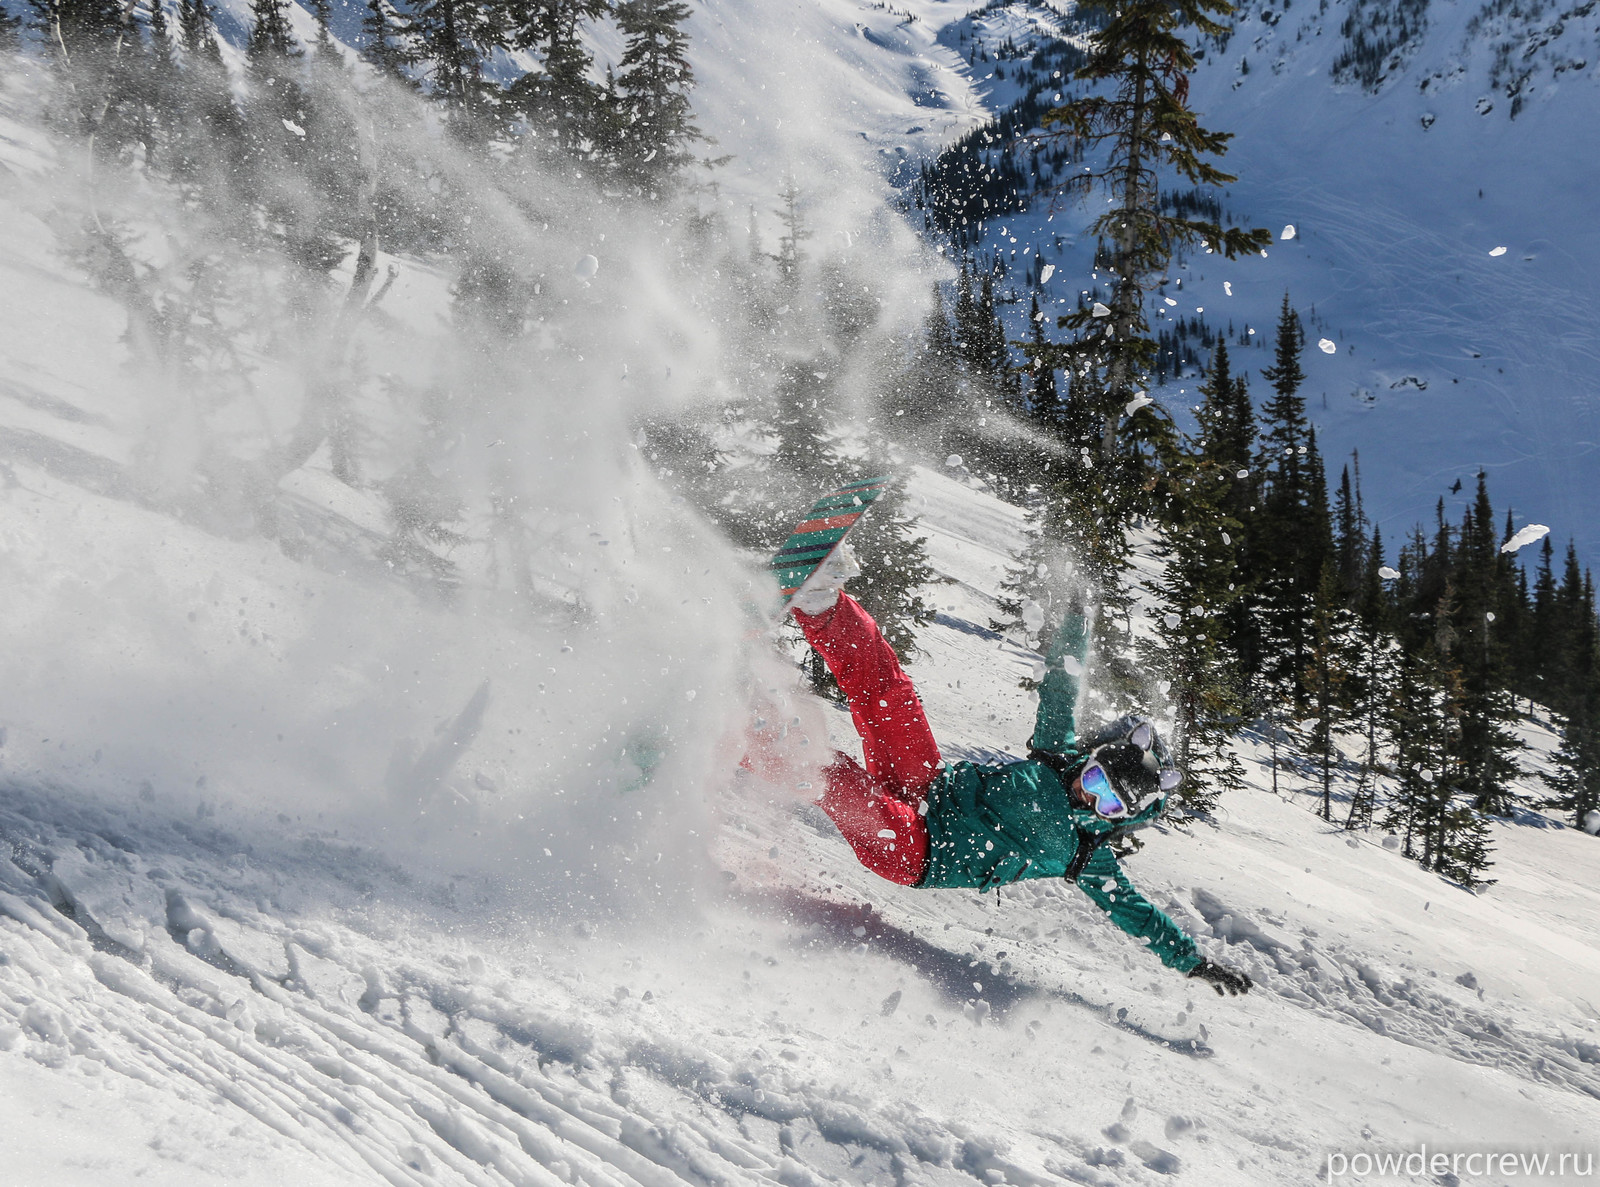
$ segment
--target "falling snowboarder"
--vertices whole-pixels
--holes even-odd
[[[1067,613],[1048,652],[1029,759],[1006,764],[944,763],[913,686],[872,617],[841,587],[861,571],[845,545],[820,566],[789,606],[811,646],[821,655],[846,696],[863,748],[865,766],[840,753],[826,771],[822,806],[867,868],[896,884],[926,888],[963,887],[985,890],[1024,879],[1061,876],[1073,881],[1126,933],[1145,940],[1166,966],[1212,984],[1219,994],[1249,991],[1249,976],[1201,956],[1192,938],[1140,894],[1123,872],[1108,842],[1117,834],[1155,819],[1180,777],[1150,722],[1128,716],[1084,739],[1076,733],[1075,708],[1090,636],[1082,613]]]

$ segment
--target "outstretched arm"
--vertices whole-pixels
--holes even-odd
[[[1125,933],[1148,941],[1148,946],[1166,966],[1187,974],[1203,961],[1193,939],[1169,917],[1143,897],[1123,872],[1114,854],[1103,846],[1097,849],[1077,879],[1077,884],[1111,919]]]
[[[1087,618],[1081,613],[1067,613],[1046,652],[1046,674],[1040,686],[1040,700],[1032,742],[1033,747],[1040,750],[1063,752],[1077,748],[1076,712],[1090,641]]]

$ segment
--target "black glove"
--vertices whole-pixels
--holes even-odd
[[[1245,974],[1214,961],[1203,959],[1200,963],[1187,973],[1187,977],[1202,979],[1213,985],[1218,995],[1228,994],[1235,995],[1248,992],[1253,985],[1252,980]]]

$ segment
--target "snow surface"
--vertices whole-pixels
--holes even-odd
[[[1031,883],[990,895],[897,889],[863,872],[803,789],[735,774],[746,700],[758,695],[826,719],[835,745],[852,746],[846,715],[801,699],[780,663],[743,639],[741,603],[753,570],[668,497],[618,439],[630,413],[731,382],[714,301],[670,265],[681,249],[577,207],[527,245],[576,314],[543,336],[511,398],[454,422],[463,456],[505,458],[546,513],[548,563],[534,574],[542,617],[510,604],[482,522],[456,556],[466,588],[450,597],[388,571],[380,556],[391,525],[373,490],[339,483],[319,455],[281,481],[279,542],[196,515],[181,499],[194,418],[131,371],[123,312],[64,261],[48,214],[59,163],[28,114],[37,89],[22,72],[0,94],[0,864],[0,1159],[6,1182],[43,1186],[114,1183],[672,1184],[1309,1182],[1332,1151],[1387,1148],[1591,1150],[1600,1127],[1600,843],[1530,812],[1495,827],[1498,885],[1468,896],[1369,837],[1350,838],[1310,814],[1310,772],[1281,771],[1278,799],[1258,741],[1245,743],[1252,788],[1227,799],[1216,823],[1150,833],[1129,873],[1213,954],[1251,972],[1257,992],[1223,1000],[1160,967],[1069,887]],[[883,9],[832,1],[725,3],[697,11],[701,113],[732,161],[717,200],[736,227],[753,201],[766,221],[785,166],[795,168],[817,229],[871,270],[899,327],[916,326],[933,264],[886,206],[894,163],[980,118],[993,91],[940,36],[967,7],[929,0]],[[915,470],[909,493],[938,576],[915,676],[947,758],[1017,756],[1032,726],[1034,651],[988,626],[1023,519],[967,473]],[[368,345],[395,373],[475,378],[437,329],[447,279],[426,261],[406,260]],[[230,440],[283,431],[294,410],[280,362],[262,356]],[[1297,222],[1296,250],[1316,241],[1318,219],[1261,205],[1258,218]],[[1530,721],[1531,766],[1547,765],[1552,736]],[[1258,305],[1275,305],[1281,278],[1256,278]]]
[[[669,911],[558,910],[517,875],[446,874],[375,842],[239,808],[199,815],[167,791],[124,799],[61,785],[17,762],[8,741],[0,822],[0,1075],[7,1155],[31,1183],[263,1181],[274,1173],[310,1183],[995,1182],[1143,1183],[1151,1169],[1201,1183],[1308,1181],[1328,1151],[1380,1147],[1585,1149],[1599,1116],[1600,844],[1534,816],[1495,828],[1499,884],[1474,897],[1379,845],[1323,826],[1304,795],[1272,796],[1261,746],[1248,747],[1253,788],[1228,799],[1216,824],[1151,836],[1129,873],[1217,956],[1249,971],[1260,987],[1245,999],[1219,999],[1163,969],[1068,887],[1029,882],[992,895],[898,889],[861,871],[824,817],[789,790],[708,769],[716,822],[703,853],[727,877],[676,898]],[[911,491],[930,537],[941,609],[913,671],[948,757],[1013,754],[1031,726],[1032,698],[1014,686],[1031,654],[988,631],[993,583],[1018,535],[1016,511],[945,476],[919,469]],[[1309,773],[1282,772],[1286,789],[1309,789]],[[832,710],[834,738],[848,746],[848,719]]]

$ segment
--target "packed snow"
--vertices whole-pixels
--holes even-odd
[[[1027,882],[996,895],[897,888],[863,871],[817,807],[815,771],[770,780],[737,767],[750,699],[769,698],[853,749],[849,716],[799,693],[792,670],[742,626],[758,569],[667,493],[627,442],[629,415],[730,384],[714,293],[683,294],[682,245],[577,204],[521,242],[572,313],[529,355],[486,373],[439,328],[447,279],[425,261],[403,259],[369,346],[399,375],[442,373],[479,402],[449,420],[451,451],[548,514],[539,558],[495,550],[488,522],[456,554],[465,589],[438,588],[386,561],[392,525],[376,496],[335,479],[325,450],[280,481],[275,539],[254,535],[188,487],[201,417],[130,372],[125,314],[63,258],[48,201],[59,161],[31,118],[39,81],[19,73],[0,94],[0,752],[0,1159],[6,1181],[37,1187],[114,1183],[497,1184],[1094,1184],[1310,1182],[1338,1157],[1383,1150],[1590,1152],[1600,1123],[1600,844],[1529,809],[1494,827],[1497,884],[1471,895],[1408,862],[1382,834],[1347,834],[1312,814],[1312,771],[1271,767],[1268,738],[1243,737],[1249,783],[1211,821],[1153,829],[1127,869],[1148,896],[1258,987],[1232,1000],[1166,971],[1069,886]],[[755,203],[770,235],[775,177],[792,168],[808,191],[813,228],[876,279],[899,328],[916,326],[932,265],[888,209],[899,163],[981,120],[996,90],[941,34],[961,19],[1058,23],[1048,9],[977,14],[948,1],[721,3],[696,11],[697,111],[733,158],[716,199],[731,219]],[[1024,532],[1022,509],[995,500],[953,454],[945,468],[912,468],[909,499],[937,575],[913,673],[947,759],[1020,757],[1032,726],[1037,651],[995,628],[997,591]],[[1280,176],[1239,195],[1261,221],[1293,210],[1297,249],[1331,252],[1318,314],[1393,352],[1396,311],[1432,315],[1422,289],[1359,289],[1377,209]],[[1568,379],[1585,357],[1583,293],[1550,251],[1515,285],[1465,264],[1468,314],[1434,330],[1429,350],[1500,324],[1509,401],[1553,340]],[[267,357],[223,429],[241,437],[283,430],[285,377]],[[1476,453],[1416,435],[1407,418],[1383,422],[1430,479]],[[1396,240],[1437,272],[1435,210],[1419,199]],[[1305,118],[1310,155],[1351,107],[1328,113],[1263,103],[1256,122]],[[1289,272],[1232,280],[1268,311]],[[501,575],[525,576],[546,614],[518,612]],[[1530,768],[1547,768],[1555,737],[1529,719]],[[1516,224],[1498,192],[1473,241]],[[1530,159],[1505,135],[1508,178]],[[1231,165],[1267,155],[1241,135]],[[1576,445],[1556,483],[1583,473]],[[534,387],[564,399],[522,407]]]

